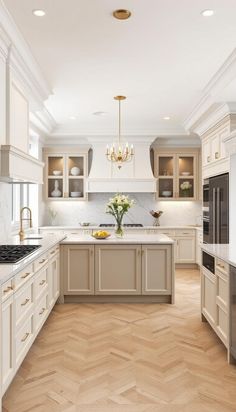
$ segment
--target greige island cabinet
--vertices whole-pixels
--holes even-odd
[[[148,302],[149,299],[154,302],[173,302],[174,298],[174,242],[165,235],[147,235],[140,236],[136,235],[136,237],[140,237],[140,241],[126,241],[97,241],[96,243],[87,236],[87,244],[85,241],[86,237],[77,238],[68,238],[63,241],[61,245],[61,283],[63,286],[61,293],[61,300],[68,302],[95,302],[118,301],[131,302],[135,301]],[[148,239],[151,243],[145,243]]]

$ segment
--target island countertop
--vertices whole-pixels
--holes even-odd
[[[157,244],[163,244],[165,245],[170,244],[174,244],[174,240],[163,234],[137,234],[126,234],[121,238],[116,237],[113,233],[111,236],[106,239],[96,239],[90,235],[68,235],[65,239],[61,241],[61,244],[117,244]]]

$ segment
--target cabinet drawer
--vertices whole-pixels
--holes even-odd
[[[225,345],[227,345],[228,341],[228,317],[227,312],[217,305],[217,333]]]
[[[16,335],[15,343],[16,347],[16,367],[18,367],[28,350],[32,342],[33,336],[33,312],[23,326]]]
[[[224,306],[225,304],[225,307],[228,307],[228,279],[223,273],[216,271],[217,279],[217,297]]]
[[[222,272],[226,274],[229,274],[229,265],[227,263],[220,259],[216,258],[216,269],[221,271]]]
[[[35,331],[38,332],[38,331],[42,325],[48,314],[48,294],[45,294],[37,306],[34,313],[34,321]]]
[[[50,259],[54,257],[59,251],[59,245],[56,246],[49,250],[48,254],[48,258]]]
[[[175,234],[175,230],[170,230],[160,229],[158,233],[168,235],[166,236],[173,237]]]
[[[16,324],[16,328],[22,322],[24,317],[28,312],[30,310],[33,308],[33,281],[34,280],[30,281],[16,293],[15,298],[15,310]]]
[[[195,231],[191,229],[182,229],[184,230],[180,229],[182,230],[175,230],[175,235],[178,236],[195,236]]]
[[[42,256],[36,260],[35,259],[34,266],[34,271],[36,272],[42,268],[48,261],[48,254],[45,254]]]
[[[48,287],[48,272],[47,268],[45,268],[38,274],[34,281],[34,286],[35,300],[39,299],[41,295],[45,292],[45,294]]]
[[[33,264],[32,264],[28,266],[23,270],[17,274],[15,276],[15,288],[16,290],[26,282],[33,276],[34,272],[33,268]]]
[[[7,298],[13,294],[14,288],[14,278],[11,278],[1,286],[1,294],[2,302],[4,302]]]

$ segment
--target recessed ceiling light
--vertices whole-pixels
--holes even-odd
[[[69,119],[72,120],[76,120],[76,116],[70,116]]]
[[[115,17],[115,18],[120,20],[124,20],[128,19],[131,15],[131,12],[129,10],[123,9],[118,9],[113,12],[113,17]]]
[[[207,10],[204,10],[201,12],[202,16],[206,17],[210,17],[214,15],[214,10],[210,9],[205,9]]]
[[[163,116],[163,120],[170,120],[170,117],[169,116],[165,116],[164,118]]]
[[[34,15],[38,17],[42,17],[45,16],[46,12],[44,10],[40,9],[36,9],[32,11]]]
[[[107,114],[107,112],[99,111],[97,111],[92,114],[98,116],[103,116]]]

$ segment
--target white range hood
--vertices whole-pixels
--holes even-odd
[[[90,141],[93,151],[92,165],[87,182],[87,189],[89,193],[103,193],[128,192],[139,193],[141,192],[152,193],[156,191],[156,180],[153,175],[150,160],[150,145],[154,138],[149,138],[143,139],[137,142],[129,138],[129,143],[134,144],[134,157],[130,162],[124,163],[119,170],[116,163],[108,161],[105,155],[107,141]]]

